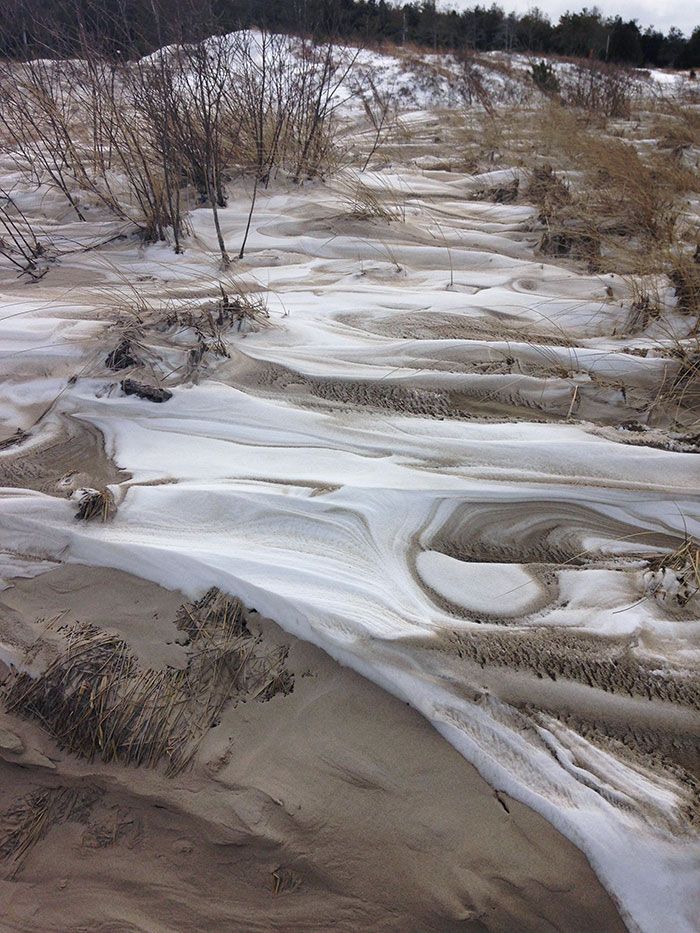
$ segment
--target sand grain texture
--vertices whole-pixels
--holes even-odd
[[[44,788],[75,788],[94,794],[96,800],[82,814],[48,829],[10,880],[11,859],[1,863],[2,928],[20,931],[83,929],[116,930],[486,930],[624,930],[613,905],[581,854],[538,815],[504,795],[498,800],[490,786],[417,713],[313,647],[291,639],[272,622],[254,617],[267,646],[292,642],[288,664],[294,676],[294,692],[262,704],[246,703],[227,710],[205,741],[192,772],[171,780],[151,771],[85,764],[56,750],[36,726],[5,715],[2,725],[31,752],[34,744],[55,762],[51,772],[28,765],[8,748],[3,752],[0,813]],[[143,660],[156,661],[156,640],[164,660],[168,651],[164,642],[179,596],[116,571],[67,565],[2,592],[0,603],[19,629],[35,619],[39,610],[66,608],[65,619],[99,624],[110,604],[109,629],[124,632]]]

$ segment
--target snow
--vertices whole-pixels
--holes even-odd
[[[126,242],[66,258],[36,286],[2,280],[0,327],[0,412],[8,430],[33,429],[25,452],[59,436],[67,416],[102,431],[107,452],[131,477],[112,486],[119,511],[107,525],[75,522],[72,502],[28,488],[0,489],[0,533],[14,554],[119,568],[195,596],[216,584],[416,707],[491,783],[544,815],[586,853],[632,930],[693,932],[700,850],[697,835],[684,824],[688,788],[663,771],[644,773],[543,713],[536,723],[474,682],[462,683],[441,645],[454,631],[474,631],[478,614],[532,624],[601,635],[635,635],[643,653],[656,645],[666,662],[697,662],[697,628],[669,618],[655,600],[646,600],[639,558],[660,538],[700,533],[696,456],[618,443],[596,433],[594,422],[614,423],[626,402],[615,383],[652,388],[667,360],[626,354],[614,335],[629,310],[604,298],[609,278],[541,262],[521,226],[533,212],[528,208],[468,201],[475,179],[396,166],[381,177],[365,172],[363,184],[395,186],[410,200],[407,224],[334,225],[344,202],[332,186],[261,191],[249,241],[249,258],[235,270],[267,298],[272,325],[257,333],[231,335],[231,358],[211,365],[199,382],[173,386],[173,398],[163,406],[120,394],[117,377],[100,368],[111,339],[103,331],[138,288],[155,304],[217,292],[216,240],[209,212],[195,211],[185,254]],[[411,107],[451,99],[449,87],[418,82],[405,64],[364,51],[360,60],[385,82],[410,85]],[[246,189],[236,186],[221,219],[227,243],[239,243],[247,215]],[[472,339],[439,330],[446,319],[490,331]],[[436,322],[426,339],[402,334],[415,314]],[[172,346],[161,345],[153,353],[166,372],[178,363]],[[568,418],[574,386],[584,398],[580,420]],[[572,347],[537,340],[540,330],[570,339]],[[448,534],[460,558],[438,551],[439,536]],[[537,565],[557,564],[545,590]],[[465,417],[452,417],[459,398],[467,399]],[[496,171],[475,180],[488,185],[503,177]],[[52,414],[36,425],[38,415],[52,402]],[[434,236],[436,216],[445,239]],[[85,226],[95,236],[100,219]]]
[[[524,567],[514,564],[492,563],[467,563],[433,551],[424,551],[418,555],[416,563],[418,571],[424,583],[446,599],[472,613],[482,613],[499,616],[526,614],[540,592],[537,580]]]

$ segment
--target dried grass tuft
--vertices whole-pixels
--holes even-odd
[[[683,542],[676,550],[651,564],[647,584],[650,593],[662,601],[673,600],[681,606],[687,605],[700,591],[700,543],[687,535]]]
[[[372,187],[364,183],[361,179],[345,178],[338,179],[336,186],[346,207],[346,212],[350,217],[360,220],[378,220],[386,222],[401,222],[405,220],[405,208],[401,194],[390,185],[381,180],[381,176],[377,176],[380,182],[379,187]]]
[[[505,204],[515,202],[518,197],[520,182],[518,177],[503,185],[498,185],[478,190],[469,195],[473,201],[489,201],[493,203],[500,203]]]
[[[92,489],[83,489],[80,494],[76,519],[88,521],[97,520],[104,522],[108,521],[116,511],[116,505],[112,493],[107,489],[98,490]]]
[[[528,175],[526,191],[525,193],[528,200],[535,204],[540,210],[539,219],[541,223],[547,223],[565,206],[571,202],[571,193],[569,187],[557,174],[550,163],[542,163],[534,166]]]
[[[261,639],[247,630],[242,603],[212,588],[201,600],[182,606],[176,622],[189,639],[189,661],[184,669],[153,670],[140,668],[124,639],[87,624],[64,628],[65,648],[37,678],[26,672],[12,674],[5,686],[5,702],[8,712],[39,722],[62,748],[87,759],[137,766],[155,767],[164,760],[167,775],[177,775],[190,764],[206,731],[215,723],[228,700],[264,700],[293,689],[293,679],[286,667],[286,647],[264,652]]]
[[[204,341],[213,340],[223,346],[223,335],[233,328],[238,332],[251,332],[267,326],[269,319],[269,314],[264,303],[260,298],[246,294],[241,288],[233,295],[220,283],[221,298],[215,302],[181,308],[172,307],[155,317],[150,325],[158,329],[192,329],[198,339]],[[223,355],[228,355],[224,348]]]

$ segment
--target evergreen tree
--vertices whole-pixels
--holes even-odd
[[[606,20],[595,7],[563,14],[555,26],[536,6],[523,15],[506,14],[501,6],[477,4],[462,11],[439,8],[434,0],[412,0],[401,5],[387,0],[187,0],[0,0],[0,55],[13,57],[73,54],[80,49],[81,36],[86,35],[109,55],[138,56],[176,40],[194,40],[256,25],[276,32],[372,43],[409,41],[432,49],[517,50],[594,58],[635,65],[697,67],[700,38],[697,28],[689,39],[673,27],[667,34],[650,28],[641,33],[638,22],[617,16]]]
[[[606,49],[606,58],[611,61],[629,63],[636,65],[641,65],[644,59],[641,34],[636,21],[624,22],[619,16],[609,22],[609,39]]]

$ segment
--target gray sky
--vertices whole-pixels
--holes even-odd
[[[507,11],[513,10],[521,14],[536,5],[555,22],[562,13],[569,11],[578,11],[584,6],[592,7],[596,6],[606,15],[619,15],[626,19],[637,19],[642,27],[654,26],[665,32],[672,26],[676,26],[688,35],[696,26],[700,25],[700,9],[694,0],[601,0],[597,3],[593,0],[573,0],[542,0],[538,3],[534,3],[529,0],[495,0]],[[437,4],[443,8],[463,9],[479,4],[488,6],[492,0],[443,0]]]

